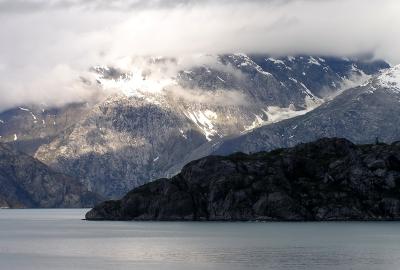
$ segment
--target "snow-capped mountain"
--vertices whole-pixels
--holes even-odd
[[[220,154],[225,154],[238,151],[249,152],[268,150],[295,145],[301,142],[307,142],[324,137],[344,137],[356,143],[373,143],[377,140],[381,142],[391,142],[400,140],[400,98],[400,65],[385,70],[358,87],[347,90],[332,100],[322,105],[318,108],[302,116],[258,128],[249,133],[223,142],[213,149],[209,148],[209,153]]]
[[[227,138],[249,132],[255,128],[307,113],[324,103],[326,98],[341,91],[350,85],[365,81],[381,69],[389,66],[384,61],[366,62],[345,59],[304,56],[273,58],[269,56],[237,54],[214,56],[210,60],[182,69],[178,59],[150,58],[146,60],[144,65],[125,70],[117,67],[95,67],[91,70],[96,74],[98,84],[112,94],[105,100],[91,107],[89,111],[82,114],[78,121],[64,130],[49,143],[42,144],[34,156],[56,169],[80,179],[92,190],[108,197],[117,197],[134,187],[154,179],[166,176],[179,170],[179,164],[191,157],[196,157],[198,153],[208,153],[210,145],[216,145]]]
[[[117,89],[130,97],[134,96],[143,98],[151,102],[160,104],[168,100],[168,103],[176,103],[175,107],[180,110],[198,126],[209,140],[246,131],[259,126],[306,113],[323,103],[324,99],[332,94],[349,87],[358,84],[380,69],[389,67],[385,62],[375,62],[367,63],[345,59],[325,58],[308,56],[286,57],[278,59],[259,55],[249,56],[242,54],[232,54],[213,57],[206,60],[202,59],[205,64],[194,66],[187,70],[180,70],[177,59],[165,59],[161,58],[151,59],[146,62],[146,69],[137,68],[128,72],[108,67],[98,67],[93,69],[98,73],[98,81],[103,87]],[[174,65],[176,71],[168,72],[169,67]]]

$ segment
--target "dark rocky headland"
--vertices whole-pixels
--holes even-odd
[[[400,142],[389,144],[356,145],[345,139],[321,139],[311,143],[301,144],[295,147],[251,154],[238,153],[228,156],[210,156],[188,163],[179,174],[169,179],[160,179],[132,190],[120,200],[108,201],[99,204],[86,214],[87,220],[192,220],[229,221],[244,220],[320,221],[329,220],[400,220]]]

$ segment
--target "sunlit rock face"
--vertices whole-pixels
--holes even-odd
[[[33,155],[41,145],[51,142],[56,136],[66,128],[76,123],[91,108],[85,103],[76,103],[58,107],[50,107],[45,104],[21,106],[0,113],[0,142],[6,143],[11,145],[15,148],[29,154]]]
[[[159,176],[183,154],[194,149],[203,143],[207,141],[201,130],[183,115],[167,104],[161,107],[144,99],[128,97],[113,97],[98,105],[81,121],[66,131],[49,144],[41,147],[35,155],[41,160],[57,169],[81,178],[89,188],[107,196],[118,196],[131,187],[142,184],[149,180]]]
[[[49,142],[42,144],[34,156],[58,170],[81,179],[90,189],[108,197],[118,197],[130,189],[154,179],[177,173],[183,164],[199,154],[207,153],[227,138],[246,133],[256,128],[304,114],[318,107],[332,96],[350,86],[367,80],[371,75],[388,66],[385,62],[363,62],[346,59],[305,56],[293,56],[277,58],[260,55],[231,54],[216,56],[197,56],[190,60],[171,58],[142,58],[131,64],[119,67],[97,66],[91,69],[95,79],[91,84],[97,84],[108,97],[77,114],[74,122],[70,123]]]

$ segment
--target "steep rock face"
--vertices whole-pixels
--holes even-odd
[[[41,145],[49,143],[59,134],[64,130],[79,121],[89,109],[88,103],[74,103],[59,107],[49,107],[44,105],[40,106],[36,105],[27,106],[23,106],[8,110],[0,113],[0,142],[12,145],[12,147],[32,156]]]
[[[90,220],[383,220],[400,219],[400,144],[355,145],[344,139],[322,139],[312,143],[301,144],[293,148],[281,149],[270,152],[262,152],[250,155],[239,153],[227,157],[211,156],[192,162],[185,166],[181,173],[170,179],[162,179],[146,184],[131,191],[120,200],[103,202],[87,213],[86,218]]]
[[[86,187],[77,180],[70,177],[54,171],[44,164],[25,154],[14,150],[8,146],[0,143],[0,207],[15,208],[34,208],[38,207],[45,208],[68,207],[90,207],[101,200],[100,196],[88,191]]]
[[[196,65],[187,70],[179,70],[174,76],[165,71],[158,75],[157,70],[167,68],[176,63],[177,59],[152,59],[145,65],[150,69],[126,72],[110,67],[96,67],[92,70],[98,74],[98,83],[106,89],[118,89],[122,94],[112,96],[92,108],[81,120],[64,131],[51,142],[40,147],[36,153],[35,157],[62,172],[82,180],[89,189],[111,198],[119,197],[131,189],[151,180],[172,175],[181,169],[179,164],[200,153],[199,149],[203,147],[207,153],[208,147],[229,136],[235,136],[260,126],[305,113],[322,103],[323,94],[319,90],[322,85],[326,93],[336,92],[354,76],[365,77],[388,65],[382,62],[373,62],[365,64],[366,68],[359,68],[357,62],[339,58],[332,64],[325,58],[307,56],[287,57],[276,59],[266,56],[250,56],[242,54],[217,56],[213,64]],[[307,77],[325,75],[316,83]]]

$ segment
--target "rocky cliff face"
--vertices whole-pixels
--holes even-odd
[[[100,196],[88,191],[86,187],[77,180],[70,177],[54,171],[44,164],[25,154],[14,150],[10,147],[0,143],[0,207],[13,208],[35,208],[39,207],[43,208],[70,207],[90,207],[101,200]]]
[[[119,94],[111,96],[106,100],[96,105],[79,121],[63,132],[49,143],[42,145],[36,152],[35,157],[58,170],[82,180],[89,189],[111,198],[119,197],[132,188],[143,184],[151,180],[172,175],[181,169],[180,164],[204,145],[211,145],[230,136],[235,136],[261,126],[306,113],[323,103],[323,96],[337,91],[351,82],[351,78],[365,78],[388,65],[383,62],[364,63],[345,59],[334,59],[308,56],[286,57],[278,59],[260,55],[231,54],[218,56],[205,63],[181,70],[177,64],[178,59],[148,59],[145,65],[146,69],[136,69],[125,71],[110,67],[96,67],[92,69],[98,76],[97,82],[105,89],[119,90]],[[170,68],[178,70],[171,74]],[[308,78],[318,77],[318,80]]]
[[[262,152],[249,155],[238,153],[226,157],[210,156],[190,163],[184,167],[181,173],[169,179],[161,179],[134,189],[120,200],[101,203],[86,214],[88,220],[387,220],[400,219],[400,143],[390,144],[356,145],[344,139],[332,139],[322,139],[312,143],[301,144],[293,148],[281,149],[270,152]]]

